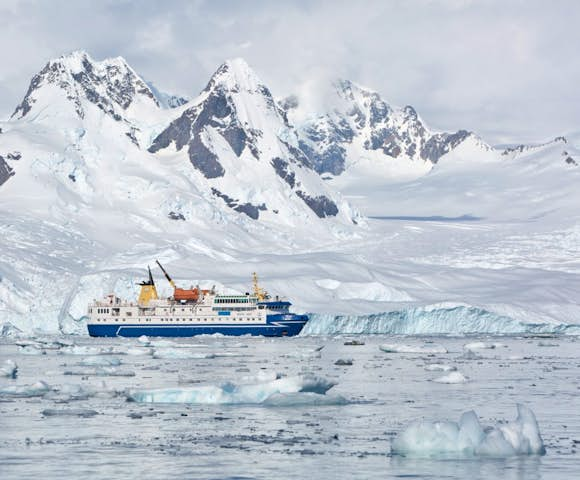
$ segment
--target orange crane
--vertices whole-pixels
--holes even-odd
[[[199,299],[200,293],[203,295],[209,293],[209,290],[200,290],[197,286],[196,288],[186,289],[178,288],[175,283],[157,259],[156,261],[157,265],[158,265],[164,274],[166,278],[174,290],[173,297],[175,301],[182,302],[197,302]]]

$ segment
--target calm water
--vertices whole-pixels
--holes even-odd
[[[0,389],[44,380],[51,388],[42,396],[17,398],[0,394],[0,476],[3,480],[33,478],[108,478],[121,479],[196,478],[219,479],[322,478],[537,479],[578,479],[580,468],[580,344],[577,338],[495,338],[490,341],[505,344],[494,349],[476,351],[483,358],[463,359],[463,345],[478,339],[366,337],[362,346],[343,345],[347,338],[298,338],[273,340],[257,338],[206,338],[173,340],[178,344],[190,344],[178,351],[229,354],[224,357],[196,359],[165,359],[123,354],[140,343],[124,339],[103,340],[65,337],[46,339],[44,354],[23,354],[11,339],[0,340],[0,363],[12,358],[19,366],[19,376],[15,380],[0,378]],[[483,426],[515,418],[515,403],[523,402],[535,411],[547,449],[547,456],[500,459],[410,459],[390,455],[390,441],[412,420],[419,418],[458,420],[462,412],[475,408]],[[301,406],[142,404],[126,401],[126,388],[184,387],[238,380],[265,370],[287,375],[312,373],[338,383],[330,392],[344,396],[352,403],[338,406]],[[79,364],[90,355],[49,343],[60,340],[86,346],[112,349],[117,353],[98,357],[117,357],[122,364],[107,372]],[[448,348],[449,354],[390,354],[379,351],[381,342],[431,346],[431,342]],[[467,384],[447,385],[429,381],[444,374],[424,370],[425,364],[440,362],[453,365],[470,379]],[[335,366],[337,359],[352,359],[352,366]],[[29,353],[40,353],[28,347]]]

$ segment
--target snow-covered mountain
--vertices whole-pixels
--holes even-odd
[[[26,118],[35,121],[56,117],[63,119],[71,115],[71,108],[80,119],[86,118],[86,100],[116,121],[127,121],[132,118],[138,118],[159,108],[159,104],[150,88],[121,57],[107,59],[101,62],[94,61],[86,52],[76,51],[48,62],[42,70],[32,78],[29,88],[23,100],[16,108],[11,118],[16,120]]]
[[[200,96],[154,139],[149,152],[171,156],[175,152],[186,153],[191,163],[199,172],[215,196],[221,198],[227,206],[252,218],[288,218],[303,214],[305,204],[318,218],[343,217],[345,221],[356,221],[355,216],[346,203],[340,200],[323,182],[299,147],[298,138],[267,88],[250,68],[244,60],[236,59],[225,63],[217,70]]]
[[[164,92],[158,89],[153,83],[148,81],[146,84],[151,90],[159,104],[163,108],[176,108],[181,106],[187,103],[189,99],[185,97]]]
[[[299,144],[316,170],[321,174],[328,173],[334,175],[364,170],[373,178],[382,177],[386,180],[407,176],[419,176],[425,174],[444,156],[466,141],[472,143],[476,149],[489,150],[487,146],[472,133],[465,130],[449,133],[432,131],[419,116],[413,107],[395,108],[384,101],[379,94],[347,80],[339,80],[331,83],[327,111],[305,113],[306,106],[302,106],[300,97],[292,96],[281,101],[291,120],[296,124],[300,140]]]
[[[463,328],[516,329],[531,321],[546,333],[578,318],[578,261],[578,190],[580,137],[576,135],[544,145],[491,148],[475,135],[462,131],[452,134],[432,132],[409,106],[401,110],[387,105],[379,96],[348,82],[339,82],[330,108],[299,122],[300,99],[289,98],[279,104],[247,64],[239,59],[222,64],[200,95],[181,105],[170,105],[120,58],[97,62],[81,51],[49,62],[35,78],[11,119],[0,124],[0,325],[6,321],[28,332],[34,330],[84,332],[83,320],[88,301],[111,292],[133,299],[145,265],[159,258],[180,284],[227,285],[237,292],[247,291],[251,271],[258,271],[273,292],[290,295],[298,311],[318,312],[331,325],[335,314],[352,315],[348,322],[369,331],[396,318],[417,322],[404,331],[420,333],[421,325],[448,325],[451,332],[459,311]],[[349,198],[365,215],[384,218],[363,220],[343,198]],[[422,223],[426,215],[456,221]],[[551,288],[539,289],[547,278]]]

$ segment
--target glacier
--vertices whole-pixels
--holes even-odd
[[[518,320],[479,308],[464,306],[456,306],[444,308],[422,307],[412,307],[400,310],[364,315],[348,315],[310,314],[311,318],[302,331],[300,335],[374,334],[419,335],[462,335],[485,334],[517,335],[522,334],[559,334],[580,335],[580,325],[559,323],[535,323]]]

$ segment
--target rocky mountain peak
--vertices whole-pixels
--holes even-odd
[[[295,131],[289,125],[285,113],[274,100],[271,93],[243,59],[228,60],[219,67],[198,99],[155,138],[149,149],[152,154],[163,151],[173,144],[178,152],[185,148],[192,166],[206,178],[210,193],[229,207],[254,219],[266,215],[272,218],[304,214],[305,207],[321,218],[339,215],[339,209],[331,194],[315,171],[311,169],[308,159],[300,149]]]
[[[295,125],[299,133],[300,147],[306,154],[310,162],[319,173],[341,174],[348,168],[348,160],[372,157],[378,162],[382,156],[387,162],[397,158],[403,161],[435,163],[472,134],[463,130],[453,133],[434,133],[426,126],[412,106],[401,108],[394,108],[384,101],[378,93],[347,80],[341,79],[332,83],[335,99],[326,112],[322,112],[303,123]],[[292,110],[288,113],[292,118]]]
[[[58,107],[55,88],[65,100],[72,103],[79,118],[85,118],[86,102],[96,105],[102,111],[119,121],[124,117],[124,113],[136,102],[144,103],[151,108],[158,108],[159,104],[151,90],[122,57],[109,58],[99,62],[92,59],[88,53],[83,51],[76,51],[49,61],[41,71],[33,77],[23,101],[18,105],[12,116],[13,119],[22,119],[36,106],[40,108],[54,106]]]

